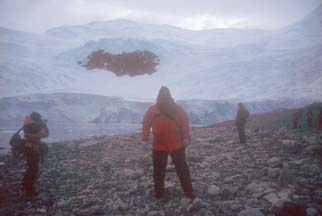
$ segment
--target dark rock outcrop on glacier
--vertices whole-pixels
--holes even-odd
[[[0,161],[0,210],[0,215],[158,215],[213,215],[217,216],[256,215],[272,216],[283,208],[286,203],[303,203],[308,207],[307,211],[317,212],[320,207],[322,191],[322,150],[321,135],[314,130],[278,128],[259,128],[255,125],[249,125],[246,130],[248,145],[240,145],[235,127],[230,121],[222,124],[199,128],[193,128],[191,136],[192,142],[187,151],[187,160],[191,169],[192,180],[196,193],[202,200],[195,204],[184,198],[172,164],[168,163],[168,170],[166,180],[166,188],[170,195],[168,199],[157,201],[151,195],[153,188],[151,153],[145,151],[141,144],[139,134],[116,136],[94,137],[90,139],[53,143],[50,147],[50,151],[48,159],[44,165],[38,182],[39,186],[39,195],[31,201],[23,199],[19,186],[22,178],[23,163],[13,163],[8,156],[1,156]],[[267,114],[266,118],[274,114]]]
[[[112,54],[100,49],[89,54],[86,59],[79,63],[82,65],[82,66],[90,70],[95,69],[102,69],[112,71],[115,75],[120,76],[127,75],[131,76],[136,76],[146,74],[151,74],[156,72],[156,67],[159,63],[159,59],[155,54],[151,52],[146,50],[142,51],[137,50],[133,52],[117,54]]]

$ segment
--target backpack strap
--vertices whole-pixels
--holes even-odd
[[[179,131],[180,139],[182,145],[183,145],[184,139],[184,137],[182,129],[181,124],[175,120],[172,116],[165,114],[164,114],[167,118],[173,121],[176,125]]]
[[[183,143],[184,138],[182,129],[181,124],[178,123],[172,116],[165,113],[162,113],[161,111],[153,117],[151,121],[151,125],[155,119],[160,116],[164,116],[168,119],[172,121],[177,127],[179,131],[180,139],[182,145]]]
[[[23,127],[22,127],[14,134],[19,134],[23,129]]]

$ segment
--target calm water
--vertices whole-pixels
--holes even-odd
[[[50,131],[50,136],[43,141],[52,142],[77,139],[84,138],[88,138],[94,136],[98,136],[118,134],[127,134],[131,133],[140,132],[141,126],[140,124],[108,124],[86,123],[79,124],[73,123],[68,124],[64,123],[52,123],[48,122],[48,127]],[[10,149],[9,141],[12,134],[16,132],[20,128],[22,124],[21,122],[5,122],[1,121],[0,124],[0,147],[2,152],[7,151]]]

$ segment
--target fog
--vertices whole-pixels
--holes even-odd
[[[160,24],[168,24],[183,28],[194,30],[199,30],[217,28],[251,28],[274,29],[288,25],[301,19],[320,4],[321,0],[286,0],[282,1],[276,0],[254,0],[236,1],[230,0],[226,1],[216,0],[185,1],[181,0],[148,1],[148,0],[139,1],[128,0],[122,1],[110,0],[106,1],[102,0],[46,0],[42,1],[38,0],[2,0],[0,3],[0,26],[25,31],[38,32],[42,32],[58,26],[85,24],[92,21],[103,21],[117,19],[126,19],[143,23]]]

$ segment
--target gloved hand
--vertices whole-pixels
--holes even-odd
[[[190,144],[190,139],[184,139],[183,144],[186,149]]]

